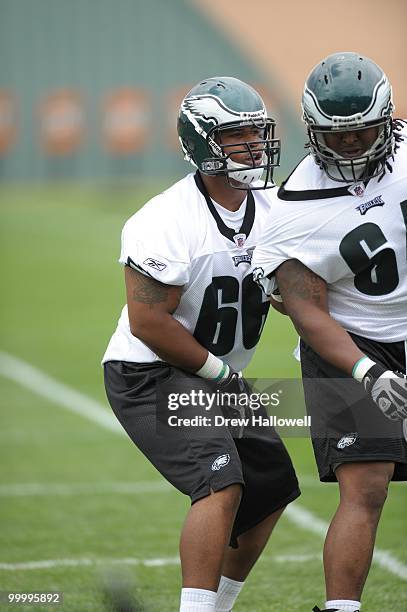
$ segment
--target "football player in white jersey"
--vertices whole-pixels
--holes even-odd
[[[123,229],[120,261],[124,266],[128,300],[104,357],[106,391],[114,412],[131,439],[161,473],[179,490],[190,496],[192,503],[181,534],[180,548],[183,582],[180,611],[231,610],[245,579],[264,547],[284,507],[299,495],[298,483],[287,451],[274,430],[252,431],[249,437],[236,430],[223,429],[203,435],[202,431],[182,429],[173,435],[168,426],[158,437],[156,430],[168,405],[160,413],[158,391],[167,383],[198,387],[207,391],[239,393],[247,388],[240,374],[252,357],[266,318],[269,302],[253,279],[250,267],[251,257],[269,209],[268,187],[273,190],[272,173],[279,160],[279,141],[274,138],[275,121],[268,117],[262,99],[252,87],[232,77],[215,77],[200,82],[185,97],[179,110],[178,133],[184,155],[198,169],[151,200],[127,221]],[[176,417],[191,416],[191,405],[177,407]],[[197,418],[206,412],[198,407]]]
[[[372,558],[376,530],[390,481],[407,479],[407,446],[403,437],[402,424],[407,415],[407,382],[405,378],[407,345],[407,131],[405,122],[392,119],[393,106],[390,85],[382,69],[371,60],[353,52],[332,54],[316,66],[306,80],[302,101],[303,117],[308,129],[310,151],[280,188],[273,202],[269,218],[253,258],[254,275],[277,308],[289,315],[301,337],[300,354],[306,404],[312,419],[311,434],[321,481],[339,481],[340,503],[330,526],[324,547],[324,563],[327,599],[326,610],[352,612],[360,610],[360,599]]]

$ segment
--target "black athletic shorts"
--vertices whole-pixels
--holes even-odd
[[[159,419],[157,404],[157,390],[180,377],[185,388],[185,373],[163,362],[147,363],[134,363],[118,361],[112,361],[105,364],[105,385],[108,399],[117,418],[134,443],[165,478],[177,489],[191,498],[192,503],[232,484],[242,484],[243,494],[232,532],[231,545],[236,547],[238,536],[247,531],[271,514],[297,498],[300,494],[298,483],[290,457],[277,433],[271,428],[260,428],[256,431],[251,431],[249,437],[234,439],[228,428],[218,428],[214,435],[197,435],[189,429],[157,433],[157,426]],[[189,414],[187,406],[177,409],[177,416]],[[204,387],[206,382],[198,377],[190,377]]]
[[[321,481],[332,482],[337,480],[334,471],[338,465],[346,462],[379,461],[395,462],[394,480],[407,480],[407,444],[403,434],[402,422],[392,422],[384,416],[374,402],[368,398],[360,384],[324,360],[309,346],[301,340],[301,363],[305,400],[308,413],[311,417],[311,434],[315,457]],[[350,334],[357,346],[371,359],[394,371],[406,372],[405,342],[382,343],[367,339],[354,334]],[[358,423],[364,422],[364,434],[359,430]],[[349,397],[357,398],[353,404],[349,401]],[[375,432],[370,434],[365,431]]]

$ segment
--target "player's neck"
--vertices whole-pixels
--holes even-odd
[[[202,180],[210,197],[218,204],[230,211],[234,212],[238,210],[245,199],[248,191],[236,189],[230,186],[225,177],[217,176],[208,176],[201,173]]]

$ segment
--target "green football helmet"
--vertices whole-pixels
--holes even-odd
[[[280,153],[280,141],[274,137],[275,121],[268,116],[262,98],[251,86],[233,77],[214,77],[203,80],[190,90],[181,103],[178,119],[178,135],[185,158],[203,173],[209,175],[224,175],[232,186],[238,189],[264,189],[272,186],[273,168],[279,165]],[[222,131],[254,126],[262,131],[262,139],[248,142],[244,141],[234,144],[222,144]],[[233,154],[247,154],[248,164],[238,163],[232,159]]]
[[[394,152],[394,139],[392,127],[392,113],[394,109],[390,84],[382,69],[370,59],[351,52],[331,54],[313,69],[306,80],[302,99],[303,119],[307,126],[309,138],[308,145],[316,162],[332,180],[343,182],[365,181],[384,172],[386,161]],[[354,156],[341,155],[328,146],[324,136],[328,133],[334,134],[364,130],[377,127],[377,136],[373,143],[364,151]]]

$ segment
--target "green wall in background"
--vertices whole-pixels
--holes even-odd
[[[191,85],[208,76],[232,75],[254,84],[262,84],[270,90],[273,85],[215,30],[185,0],[0,0],[0,90],[12,91],[18,101],[19,128],[15,144],[0,160],[0,176],[7,180],[46,179],[54,177],[79,178],[181,176],[189,167],[175,151],[167,147],[167,122],[177,117],[168,117],[167,95],[174,88]],[[103,98],[108,90],[121,87],[145,88],[152,93],[151,113],[154,120],[150,143],[144,151],[125,159],[114,158],[104,150],[101,141],[101,107]],[[50,159],[41,148],[38,136],[38,108],[41,100],[48,91],[66,87],[79,89],[85,99],[86,133],[83,145],[75,155],[65,159]],[[280,101],[278,110],[283,129],[283,158],[281,177],[302,155],[303,133],[296,116],[285,103]]]

